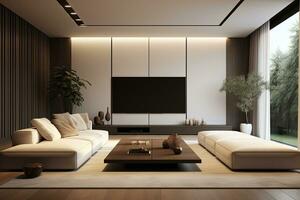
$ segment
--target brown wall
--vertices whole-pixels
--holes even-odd
[[[248,73],[249,69],[249,38],[229,38],[228,40],[227,38],[226,49],[226,77],[230,77],[240,75],[244,75]],[[240,123],[245,121],[245,117],[243,113],[236,108],[236,102],[235,98],[230,95],[226,95],[226,117],[227,125],[231,125],[232,126],[234,130],[239,130],[239,125]]]
[[[57,66],[62,66],[62,65],[71,67],[71,39],[69,38],[50,38],[50,64],[51,68]]]
[[[48,93],[49,67],[50,60],[49,39],[46,35],[0,4],[0,57],[1,65],[0,78],[1,86],[0,90],[1,94],[0,101],[0,138],[10,138],[10,134],[17,129],[29,127],[31,119],[35,117],[46,117],[49,115],[48,102]]]
[[[71,39],[69,38],[50,38],[50,72],[51,72],[58,66],[67,66],[71,68]],[[63,103],[61,99],[50,99],[50,111],[51,115],[54,113],[72,112],[71,105],[69,105],[66,109],[63,105]]]

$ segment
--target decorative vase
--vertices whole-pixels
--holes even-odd
[[[110,110],[109,112],[109,107],[107,107],[107,111],[105,116],[105,120],[108,122],[110,121],[111,117]]]
[[[247,134],[251,134],[252,130],[252,124],[248,123],[241,123],[240,126],[240,131]]]

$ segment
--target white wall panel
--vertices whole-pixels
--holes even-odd
[[[219,89],[221,88],[223,81],[226,77],[226,39],[220,38],[188,38],[187,45],[187,86],[187,112],[188,118],[204,119],[208,124],[226,124],[226,96],[224,92],[220,93]]]
[[[115,125],[148,125],[148,114],[114,114],[112,116],[114,126]]]
[[[82,106],[74,108],[74,112],[88,112],[91,119],[97,115],[98,111],[106,111],[107,106],[110,107],[111,100],[111,54],[111,38],[72,38],[72,68],[77,71],[80,77],[87,80],[91,82],[92,86],[88,86],[86,90],[82,88],[82,92],[85,100]]]
[[[150,76],[153,77],[185,77],[186,73],[186,54],[185,50],[186,44],[185,46],[186,38],[150,38],[150,66]]]
[[[112,56],[113,70],[113,77],[129,77],[148,76],[148,38],[112,38],[113,42]]]
[[[113,58],[111,58],[111,38],[72,38],[72,66],[82,78],[89,80],[93,85],[86,90],[82,90],[85,100],[84,104],[79,108],[74,108],[74,112],[88,112],[91,118],[95,116],[99,110],[106,111],[106,106],[110,107],[111,97],[111,59],[113,59],[113,76],[148,76],[148,69],[151,76],[185,76],[187,73],[187,112],[188,118],[204,119],[208,124],[226,124],[226,98],[225,93],[218,92],[226,76],[226,39],[218,38],[187,38],[187,72],[185,72],[185,38],[150,38],[150,68],[148,68],[148,38],[113,38]],[[148,114],[113,114],[113,124],[133,124],[148,125]],[[149,114],[149,124],[182,124],[185,118],[185,114]]]
[[[186,117],[186,115],[184,114],[150,114],[149,119],[149,124],[152,125],[173,125],[184,124]]]

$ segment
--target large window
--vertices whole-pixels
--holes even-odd
[[[299,25],[299,11],[285,20],[274,27],[270,31],[270,70],[271,68],[270,79],[271,105],[271,139],[280,142],[289,144],[297,147],[297,135],[298,101],[298,69]]]

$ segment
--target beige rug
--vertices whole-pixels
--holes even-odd
[[[185,165],[176,169],[172,168],[168,170],[168,167],[158,168],[151,170],[151,167],[144,169],[137,168],[133,169],[128,169],[106,166],[103,161],[105,157],[116,144],[119,141],[116,139],[110,140],[105,146],[77,171],[55,172],[44,172],[40,177],[33,179],[14,179],[0,186],[0,188],[300,188],[300,174],[296,172],[233,172],[224,165],[217,159],[198,144],[195,138],[184,138],[191,147],[202,159],[202,163],[197,165]]]

